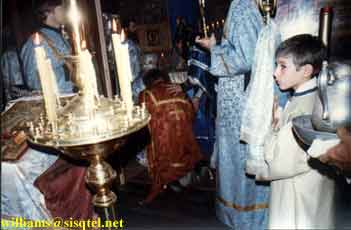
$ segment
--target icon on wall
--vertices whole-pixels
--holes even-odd
[[[159,46],[160,44],[160,35],[159,30],[148,30],[146,33],[147,42],[147,46]]]

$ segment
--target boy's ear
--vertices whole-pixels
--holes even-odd
[[[309,77],[313,76],[314,69],[312,65],[311,64],[307,64],[303,66],[304,71],[304,75],[305,77]]]

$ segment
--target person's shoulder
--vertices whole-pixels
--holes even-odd
[[[21,47],[21,56],[24,53],[26,53],[30,51],[31,52],[33,52],[34,45],[35,33],[34,33],[32,34],[28,37],[28,38],[23,44]]]
[[[307,107],[305,106],[310,107],[311,105],[313,106],[317,97],[317,91],[298,97],[297,99],[297,103],[299,107]]]
[[[62,37],[61,33],[59,33],[59,32],[52,29],[47,28],[43,27],[41,28],[40,28],[38,32],[43,35],[45,36],[52,37],[58,37],[58,36]]]

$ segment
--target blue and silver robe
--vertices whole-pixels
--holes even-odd
[[[5,92],[5,97],[3,103],[7,104],[6,103],[17,98],[30,95],[30,91],[27,89],[26,84],[23,79],[23,75],[22,74],[19,60],[17,50],[13,48],[6,51],[2,56],[0,61],[1,73],[3,77],[3,88]]]
[[[190,57],[188,61],[188,73],[191,77],[199,80],[201,84],[205,87],[208,93],[201,96],[199,105],[199,109],[196,114],[194,122],[194,132],[197,140],[200,146],[202,152],[206,158],[210,158],[212,153],[215,140],[215,128],[216,106],[216,98],[217,94],[215,90],[215,85],[218,79],[212,76],[208,72],[210,64],[210,53],[196,46],[192,46],[190,49]],[[200,90],[202,91],[197,85],[190,90],[188,94],[192,97]]]
[[[245,76],[250,71],[254,56],[256,42],[260,31],[263,26],[262,18],[253,0],[233,0],[230,6],[224,29],[224,33],[221,44],[211,48],[211,66],[210,70],[211,74],[219,78],[218,86],[217,105],[216,138],[215,150],[213,157],[217,170],[217,188],[216,211],[218,218],[226,224],[235,229],[265,229],[267,225],[267,221],[269,190],[268,186],[260,185],[256,184],[255,179],[248,177],[245,173],[245,164],[248,150],[245,144],[240,143],[240,137],[241,117],[243,110],[246,96],[245,87]]]
[[[45,26],[40,29],[40,33],[42,33],[46,38],[42,37],[40,46],[44,47],[47,57],[51,60],[51,64],[54,72],[56,76],[57,85],[60,93],[72,93],[73,89],[73,84],[70,80],[68,74],[69,74],[67,70],[65,70],[63,57],[70,55],[70,46],[68,42],[64,39],[59,30],[48,26]],[[23,68],[24,76],[30,89],[33,90],[41,90],[41,85],[40,80],[37,69],[37,64],[34,49],[35,45],[32,38],[29,38],[22,48],[21,53],[21,57],[23,64]],[[59,59],[46,40],[47,37],[50,40],[52,45],[56,50],[58,54],[61,54]]]

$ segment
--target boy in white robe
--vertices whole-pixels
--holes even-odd
[[[290,100],[285,107],[277,125],[265,141],[265,153],[266,171],[259,175],[255,175],[257,180],[271,180],[271,191],[269,209],[269,229],[328,229],[333,228],[333,214],[334,182],[330,179],[309,166],[308,161],[310,157],[299,145],[295,139],[292,129],[292,119],[298,116],[312,114],[312,110],[317,92],[316,76],[320,70],[322,62],[325,57],[325,48],[318,38],[307,34],[295,36],[281,43],[276,52],[276,61],[277,65],[274,74],[275,79],[281,90],[293,89],[294,93]]]

